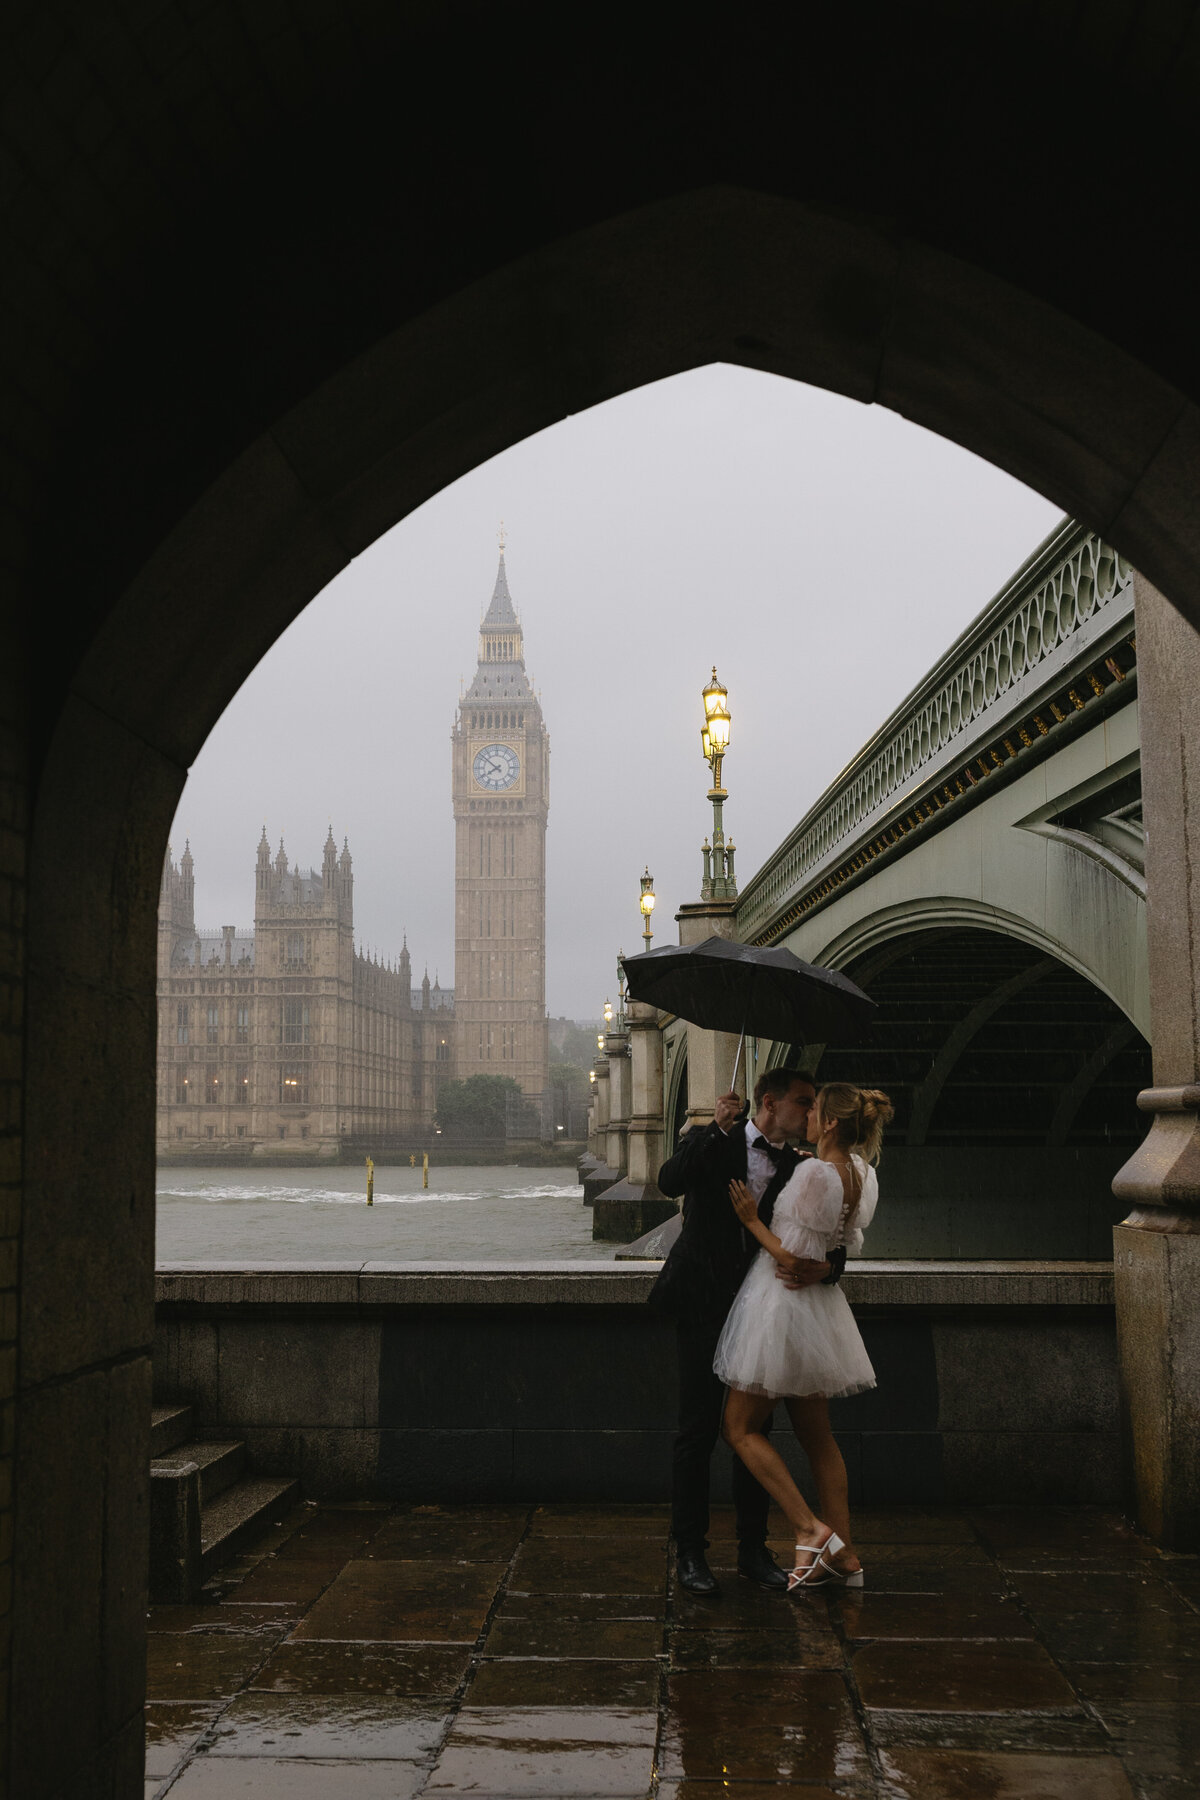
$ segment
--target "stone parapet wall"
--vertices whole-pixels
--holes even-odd
[[[659,1265],[544,1263],[523,1266],[366,1263],[335,1268],[294,1265],[173,1267],[157,1277],[156,1395],[193,1402],[206,1433],[246,1439],[256,1469],[299,1474],[309,1495],[442,1501],[510,1498],[661,1501],[668,1493],[675,1400],[673,1328],[644,1304]],[[1121,1499],[1111,1266],[1086,1263],[858,1263],[845,1279],[880,1380],[877,1390],[834,1406],[856,1503],[971,1501],[1112,1503]],[[728,1494],[729,1455],[718,1450],[713,1493]]]

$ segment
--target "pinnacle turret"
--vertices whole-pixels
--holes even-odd
[[[516,627],[519,631],[519,624],[508,587],[504,552],[501,548],[493,595],[481,627],[484,631],[506,629]]]
[[[471,685],[461,697],[461,703],[511,701],[532,701],[534,697],[524,666],[523,632],[508,586],[504,551],[502,546],[492,598],[480,626],[477,670]]]

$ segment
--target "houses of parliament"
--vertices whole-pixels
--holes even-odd
[[[455,983],[449,990],[414,978],[407,941],[391,963],[356,950],[353,931],[353,864],[348,842],[338,850],[331,826],[319,868],[290,863],[282,842],[273,857],[265,828],[257,849],[253,926],[196,929],[195,866],[188,846],[177,864],[167,848],[158,917],[157,1142],[162,1159],[334,1159],[351,1149],[428,1141],[443,1081],[482,1073],[513,1077],[530,1098],[546,1092],[545,931],[545,834],[549,803],[549,743],[540,705],[526,674],[522,626],[511,600],[502,548],[494,590],[479,631],[477,669],[459,704],[451,735],[455,855]]]

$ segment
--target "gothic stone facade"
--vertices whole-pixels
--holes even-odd
[[[424,982],[414,990],[407,944],[393,968],[355,951],[353,940],[353,870],[348,845],[338,855],[331,830],[320,871],[289,868],[283,845],[272,861],[265,831],[258,847],[254,930],[198,931],[195,924],[193,857],[187,847],[176,868],[168,849],[160,898],[158,948],[158,1150],[161,1159],[252,1155],[280,1159],[336,1158],[344,1148],[430,1137],[440,1082],[454,1073],[454,995]]]
[[[482,1073],[513,1077],[528,1096],[543,1096],[547,1085],[547,1026],[545,1008],[545,838],[549,801],[549,741],[538,700],[525,672],[522,629],[509,593],[502,550],[494,592],[480,629],[477,671],[460,704],[452,735],[453,800],[456,831],[455,998],[458,1077]]]

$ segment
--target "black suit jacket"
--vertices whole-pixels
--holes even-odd
[[[747,1142],[741,1121],[727,1135],[714,1123],[688,1132],[675,1154],[660,1168],[657,1179],[660,1191],[672,1198],[684,1197],[682,1229],[649,1296],[650,1304],[688,1324],[722,1324],[758,1245],[737,1219],[729,1197],[729,1181],[747,1177]],[[758,1205],[759,1218],[769,1227],[776,1198],[800,1159],[795,1152],[788,1150]]]

